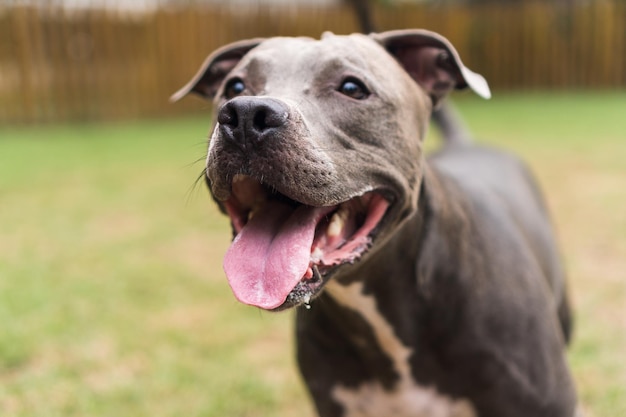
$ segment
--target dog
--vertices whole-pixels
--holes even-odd
[[[320,417],[573,417],[577,411],[577,397],[565,355],[571,332],[571,317],[566,284],[549,216],[535,181],[520,160],[505,152],[472,144],[465,140],[452,141],[427,158],[422,149],[431,113],[452,90],[468,88],[485,98],[491,97],[486,79],[466,67],[450,42],[438,33],[418,29],[342,36],[326,33],[319,39],[285,37],[239,41],[219,49],[208,57],[198,72],[171,100],[178,100],[191,92],[215,102],[206,166],[207,184],[218,207],[230,218],[234,239],[224,258],[224,269],[235,297],[243,303],[273,311],[296,308],[297,356],[300,370]]]

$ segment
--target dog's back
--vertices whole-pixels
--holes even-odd
[[[466,130],[456,129],[464,132],[463,141],[450,141],[450,137],[444,138],[445,146],[429,158],[431,165],[435,171],[450,179],[459,192],[466,196],[477,220],[483,223],[480,228],[486,235],[502,236],[506,228],[506,235],[516,237],[522,241],[520,246],[529,250],[529,262],[536,263],[549,286],[559,318],[565,342],[569,342],[571,335],[571,318],[563,269],[562,269],[554,232],[544,199],[530,171],[520,159],[513,155],[497,149],[473,145]]]

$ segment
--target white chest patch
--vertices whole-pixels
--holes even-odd
[[[399,381],[392,390],[385,389],[378,381],[366,382],[355,388],[350,388],[337,384],[332,390],[332,397],[344,407],[344,417],[476,417],[476,412],[468,400],[451,398],[438,392],[434,387],[419,386],[412,377],[409,359],[413,351],[403,344],[396,335],[393,328],[379,312],[374,297],[363,294],[363,284],[358,282],[345,286],[330,280],[325,289],[338,303],[360,314],[371,326],[376,339],[381,349],[392,361],[394,369],[399,376]]]

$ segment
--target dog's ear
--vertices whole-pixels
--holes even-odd
[[[377,41],[401,64],[408,73],[430,96],[435,106],[440,102],[442,98],[454,88],[459,89],[469,87],[480,96],[487,99],[491,97],[490,90],[486,81],[480,74],[475,73],[464,66],[456,50],[446,38],[434,32],[418,29],[410,30],[397,30],[370,35]]]
[[[179,100],[190,93],[195,93],[206,99],[212,99],[216,94],[220,84],[228,73],[233,69],[246,53],[261,43],[265,39],[261,38],[255,38],[256,39],[238,41],[222,47],[218,49],[208,56],[194,77],[184,86],[170,97],[170,101],[174,102]]]

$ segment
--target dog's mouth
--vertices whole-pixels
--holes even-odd
[[[303,204],[273,190],[251,177],[238,174],[233,180],[231,195],[223,204],[234,228],[235,237],[224,258],[224,268],[230,285],[237,299],[243,303],[270,310],[278,310],[307,303],[320,292],[331,271],[338,266],[347,263],[352,263],[369,249],[390,203],[379,192],[370,191],[333,206],[317,207]]]

